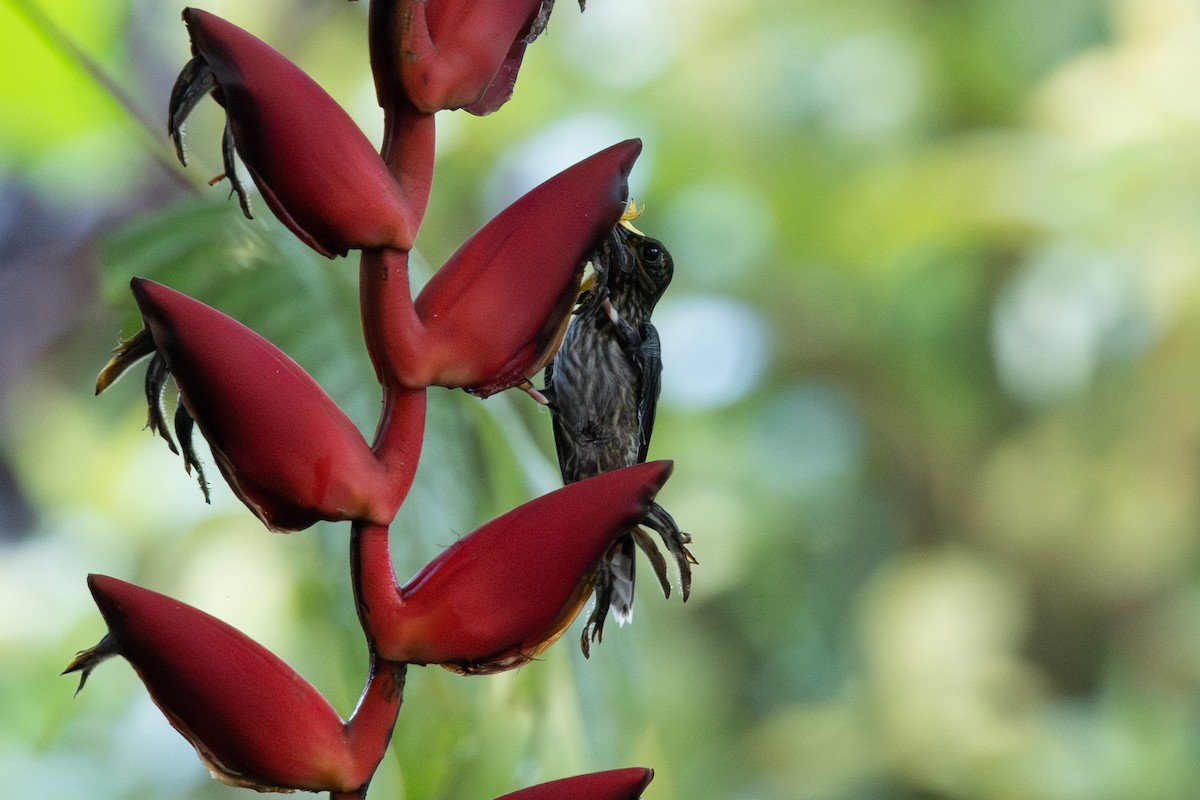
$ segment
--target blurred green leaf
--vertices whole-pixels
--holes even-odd
[[[39,14],[44,14],[82,49],[93,54],[111,56],[118,51],[128,12],[128,0],[100,4],[86,0],[69,0],[41,3],[34,0],[8,0],[0,5],[0,30],[6,31],[4,48],[0,48],[0,115],[6,122],[0,129],[0,149],[38,156],[96,128],[103,121],[111,121],[121,116],[118,106],[82,65],[34,26],[23,8],[31,7]]]
[[[368,387],[376,386],[357,320],[357,265],[350,259],[327,260],[306,247],[263,209],[261,218],[245,220],[235,202],[194,200],[142,218],[110,234],[102,245],[102,290],[109,303],[123,310],[122,336],[129,336],[142,326],[127,285],[132,277],[148,278],[166,284],[226,313],[272,341],[305,368],[360,426],[373,426],[378,410],[378,393],[373,396]]]

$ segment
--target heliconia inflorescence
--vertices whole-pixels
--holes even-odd
[[[79,653],[66,672],[81,672],[80,688],[100,662],[117,655],[128,661],[171,724],[189,741],[215,777],[229,784],[265,791],[327,791],[334,800],[363,799],[397,722],[408,665],[438,665],[463,674],[487,674],[520,667],[544,652],[573,621],[592,592],[596,570],[619,538],[661,516],[654,499],[672,472],[670,461],[647,462],[590,477],[525,503],[460,538],[400,586],[389,553],[390,527],[412,484],[423,441],[427,389],[461,388],[482,398],[516,386],[545,401],[530,381],[554,356],[579,297],[586,264],[623,217],[630,171],[643,146],[636,138],[615,144],[567,168],[519,198],[469,237],[413,298],[407,269],[433,181],[434,114],[459,107],[477,115],[494,112],[510,98],[527,45],[544,30],[554,0],[370,0],[367,40],[385,130],[379,152],[323,88],[270,45],[211,13],[189,8],[183,12],[193,51],[170,97],[168,131],[183,162],[183,122],[209,94],[225,110],[226,124],[221,150],[226,174],[248,217],[251,199],[236,175],[238,156],[269,209],[300,241],[329,258],[360,249],[359,295],[363,334],[382,392],[381,415],[371,443],[306,372],[274,344],[220,311],[157,282],[134,277],[131,288],[144,327],[121,343],[97,380],[97,394],[145,358],[149,423],[210,492],[192,437],[197,427],[231,490],[270,530],[300,530],[320,521],[350,523],[351,586],[369,652],[365,687],[356,710],[345,721],[321,694],[279,658],[231,626],[178,600],[115,578],[91,574],[87,582],[108,631],[96,646]],[[575,776],[519,790],[498,800],[636,800],[654,775],[648,768],[630,768]],[[163,395],[172,377],[179,395],[173,423],[168,424]]]

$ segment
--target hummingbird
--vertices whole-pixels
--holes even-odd
[[[660,338],[649,317],[673,277],[673,259],[662,243],[638,231],[630,221],[639,215],[631,204],[621,221],[603,241],[591,259],[593,269],[555,357],[546,367],[544,395],[550,408],[557,459],[566,484],[645,461],[654,424],[662,371]],[[635,567],[635,545],[645,552],[667,598],[671,591],[666,560],[643,526],[657,532],[678,566],[682,597],[686,601],[690,591],[691,567],[696,561],[686,546],[692,539],[659,504],[653,503],[641,523],[617,539],[591,577],[595,603],[581,635],[581,647],[586,657],[592,641],[600,641],[609,610],[621,625],[632,619]]]

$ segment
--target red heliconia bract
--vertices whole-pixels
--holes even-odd
[[[637,800],[653,778],[655,772],[648,768],[627,768],[587,774],[556,780],[506,794],[495,800]]]
[[[322,695],[276,656],[234,628],[204,612],[169,597],[110,577],[90,574],[88,584],[110,632],[96,647],[81,653],[66,671],[81,671],[84,680],[101,661],[115,654],[128,660],[172,725],[190,742],[215,777],[228,784],[266,790],[358,792],[366,785],[386,750],[402,700],[404,665],[377,662],[351,721],[345,723]]]
[[[349,250],[382,247],[408,249],[412,244],[424,210],[426,186],[415,199],[409,198],[367,138],[335,100],[300,69],[267,44],[238,27],[208,12],[189,8],[182,12],[197,56],[205,61],[215,80],[214,98],[225,108],[236,150],[274,214],[310,247],[329,257]]]
[[[381,380],[412,388],[436,385],[451,388],[464,388],[482,397],[529,381],[553,355],[577,298],[584,266],[599,242],[617,224],[626,205],[628,175],[641,149],[641,141],[634,139],[611,146],[566,169],[518,199],[482,227],[453,254],[424,287],[414,303],[410,301],[406,254],[389,251],[364,251],[360,281],[360,297],[365,337]]]
[[[372,0],[370,39],[373,71],[382,97],[397,94],[392,86],[401,85],[405,94],[421,110],[430,113],[441,110],[463,108],[478,116],[493,112],[510,99],[526,46],[544,30],[553,0],[509,0],[505,2],[470,0]]]
[[[133,279],[132,290],[153,343],[176,382],[184,409],[200,428],[221,471],[235,493],[268,527],[278,530],[300,530],[319,520],[364,520],[389,524],[410,485],[423,429],[424,397],[411,397],[391,422],[392,433],[413,440],[391,448],[383,463],[374,456],[358,429],[305,371],[267,340],[229,317],[188,296],[146,279]]]
[[[387,548],[387,530],[381,526],[355,524],[352,545],[353,579],[364,629],[374,651],[387,660],[415,664],[437,664],[462,673],[483,674],[511,669],[529,661],[555,641],[570,624],[590,594],[592,572],[613,541],[643,519],[653,499],[672,471],[672,462],[658,461],[620,469],[572,484],[531,501],[490,522],[452,544],[402,587],[397,587]]]

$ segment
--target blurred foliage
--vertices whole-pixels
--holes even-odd
[[[372,789],[372,798],[484,800],[541,779],[641,762],[658,769],[648,799],[1193,798],[1200,794],[1200,224],[1200,2],[1196,0],[768,0],[748,5],[659,0],[594,0],[584,15],[561,3],[545,38],[531,47],[512,103],[490,118],[440,117],[438,173],[419,248],[432,267],[509,198],[578,157],[631,134],[647,142],[633,179],[644,230],[667,241],[679,268],[658,313],[667,375],[651,456],[677,460],[662,500],[694,536],[699,565],[690,603],[665,602],[644,582],[635,625],[613,630],[584,662],[571,631],[538,665],[486,680],[414,669],[392,750]],[[43,10],[136,101],[125,111],[10,1],[0,4],[6,69],[0,69],[0,179],[36,187],[67,218],[88,204],[140,211],[103,237],[103,306],[1,396],[0,451],[37,519],[0,545],[0,771],[12,796],[230,798],[240,793],[211,782],[122,665],[106,665],[77,700],[58,670],[102,631],[82,578],[97,570],[170,592],[228,620],[283,655],[347,713],[360,690],[364,653],[346,582],[344,525],[270,537],[223,488],[209,508],[166,448],[144,432],[135,380],[95,401],[88,385],[118,331],[133,332],[128,277],[154,276],[232,314],[269,337],[304,365],[368,433],[379,401],[354,318],[355,264],[313,257],[265,213],[250,223],[206,179],[219,170],[219,113],[204,106],[188,126],[192,167],[168,170],[138,118],[159,119],[187,46],[175,7],[151,0],[58,3]],[[395,529],[397,568],[412,571],[453,538],[555,483],[546,416],[523,397],[434,392],[419,479]],[[372,138],[379,129],[364,48],[365,3],[206,3],[279,47],[340,98]]]

